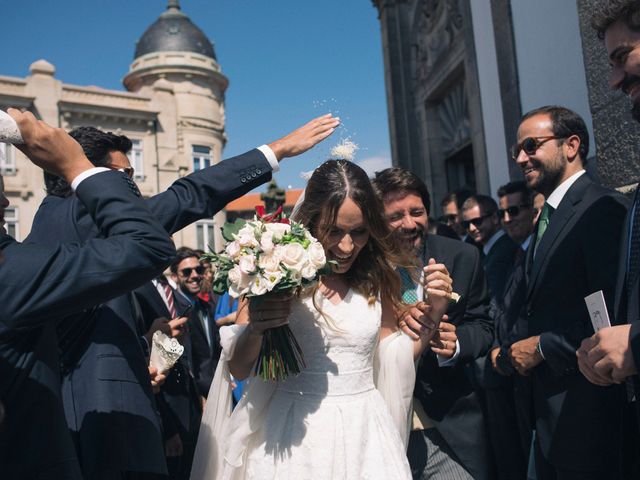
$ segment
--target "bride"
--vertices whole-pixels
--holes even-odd
[[[236,325],[220,329],[224,353],[217,370],[203,417],[191,476],[192,480],[229,479],[411,479],[405,451],[410,404],[415,378],[414,360],[427,345],[449,302],[452,281],[444,266],[431,261],[424,276],[430,305],[422,305],[424,332],[415,342],[397,330],[396,312],[401,310],[400,281],[392,265],[407,264],[395,251],[383,214],[383,206],[375,194],[366,173],[354,163],[342,160],[329,160],[316,169],[306,187],[304,200],[294,213],[294,219],[305,225],[324,246],[328,259],[335,261],[331,275],[322,277],[317,287],[296,297],[267,295],[258,302],[241,301]],[[260,350],[263,331],[288,323],[303,350],[307,367],[298,375],[281,382],[266,382],[256,378],[250,380],[241,401],[231,415],[229,373],[239,379],[250,377]]]

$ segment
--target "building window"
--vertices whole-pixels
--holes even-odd
[[[9,145],[4,143],[0,143],[0,174],[5,175],[14,175],[16,172],[15,155],[15,151],[12,145]]]
[[[139,180],[144,180],[145,176],[144,174],[143,151],[143,144],[142,140],[136,139],[132,139],[132,146],[131,150],[128,155],[131,166],[134,168],[134,179]]]
[[[5,228],[8,234],[17,240],[20,240],[19,235],[19,228],[18,207],[7,207],[4,212]]]
[[[214,238],[214,224],[212,220],[208,220],[204,221],[196,222],[196,229],[197,249],[208,251],[215,251]]]
[[[193,145],[192,148],[193,170],[197,171],[211,166],[212,161],[211,148],[206,146],[197,145]]]

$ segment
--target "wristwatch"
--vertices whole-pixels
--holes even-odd
[[[542,352],[540,341],[538,341],[535,348],[535,350],[544,360],[544,356]]]

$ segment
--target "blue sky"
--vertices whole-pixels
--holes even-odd
[[[225,158],[279,137],[311,118],[330,111],[340,116],[345,124],[327,142],[301,157],[287,160],[276,179],[283,186],[301,187],[304,183],[298,173],[312,169],[326,158],[331,147],[342,137],[349,137],[360,146],[356,160],[376,169],[389,163],[390,150],[379,21],[371,0],[181,0],[182,8],[213,42],[222,71],[230,80],[226,101],[228,143],[224,152]],[[3,21],[0,30],[0,75],[25,77],[32,61],[43,58],[55,65],[57,78],[66,83],[123,89],[121,82],[132,60],[136,41],[166,7],[166,0],[0,0]]]

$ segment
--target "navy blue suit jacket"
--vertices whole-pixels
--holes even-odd
[[[0,399],[6,408],[6,419],[0,427],[0,471],[3,478],[20,479],[27,478],[80,479],[80,469],[66,424],[61,400],[55,322],[60,318],[122,294],[155,276],[170,262],[175,252],[173,244],[160,224],[153,218],[142,200],[135,195],[122,172],[105,172],[86,179],[78,186],[77,197],[106,238],[90,240],[84,244],[49,242],[45,245],[21,245],[5,234],[0,235],[0,244],[4,258],[0,266]]]
[[[91,478],[96,471],[139,471],[165,474],[166,470],[160,422],[150,384],[145,355],[140,340],[144,327],[134,308],[129,294],[98,306],[85,314],[72,317],[61,327],[66,367],[63,378],[63,399],[67,421],[79,448],[80,461],[85,477]],[[175,182],[168,190],[149,199],[146,204],[170,235],[199,219],[210,218],[230,201],[271,179],[271,167],[262,153],[256,149],[196,172]],[[100,236],[100,232],[76,197],[62,198],[47,196],[37,212],[28,242],[42,243],[54,241],[82,241]]]
[[[537,437],[544,455],[554,466],[574,470],[601,470],[617,464],[618,449],[615,444],[621,437],[620,405],[624,398],[624,387],[618,385],[603,387],[593,385],[579,372],[575,353],[582,340],[594,333],[584,300],[585,296],[603,289],[607,305],[612,313],[618,264],[620,236],[626,213],[627,200],[616,192],[597,185],[585,174],[576,181],[567,192],[551,217],[548,227],[534,254],[534,246],[529,246],[527,258],[526,328],[525,337],[540,335],[540,343],[545,360],[532,370],[533,406],[536,424]]]

